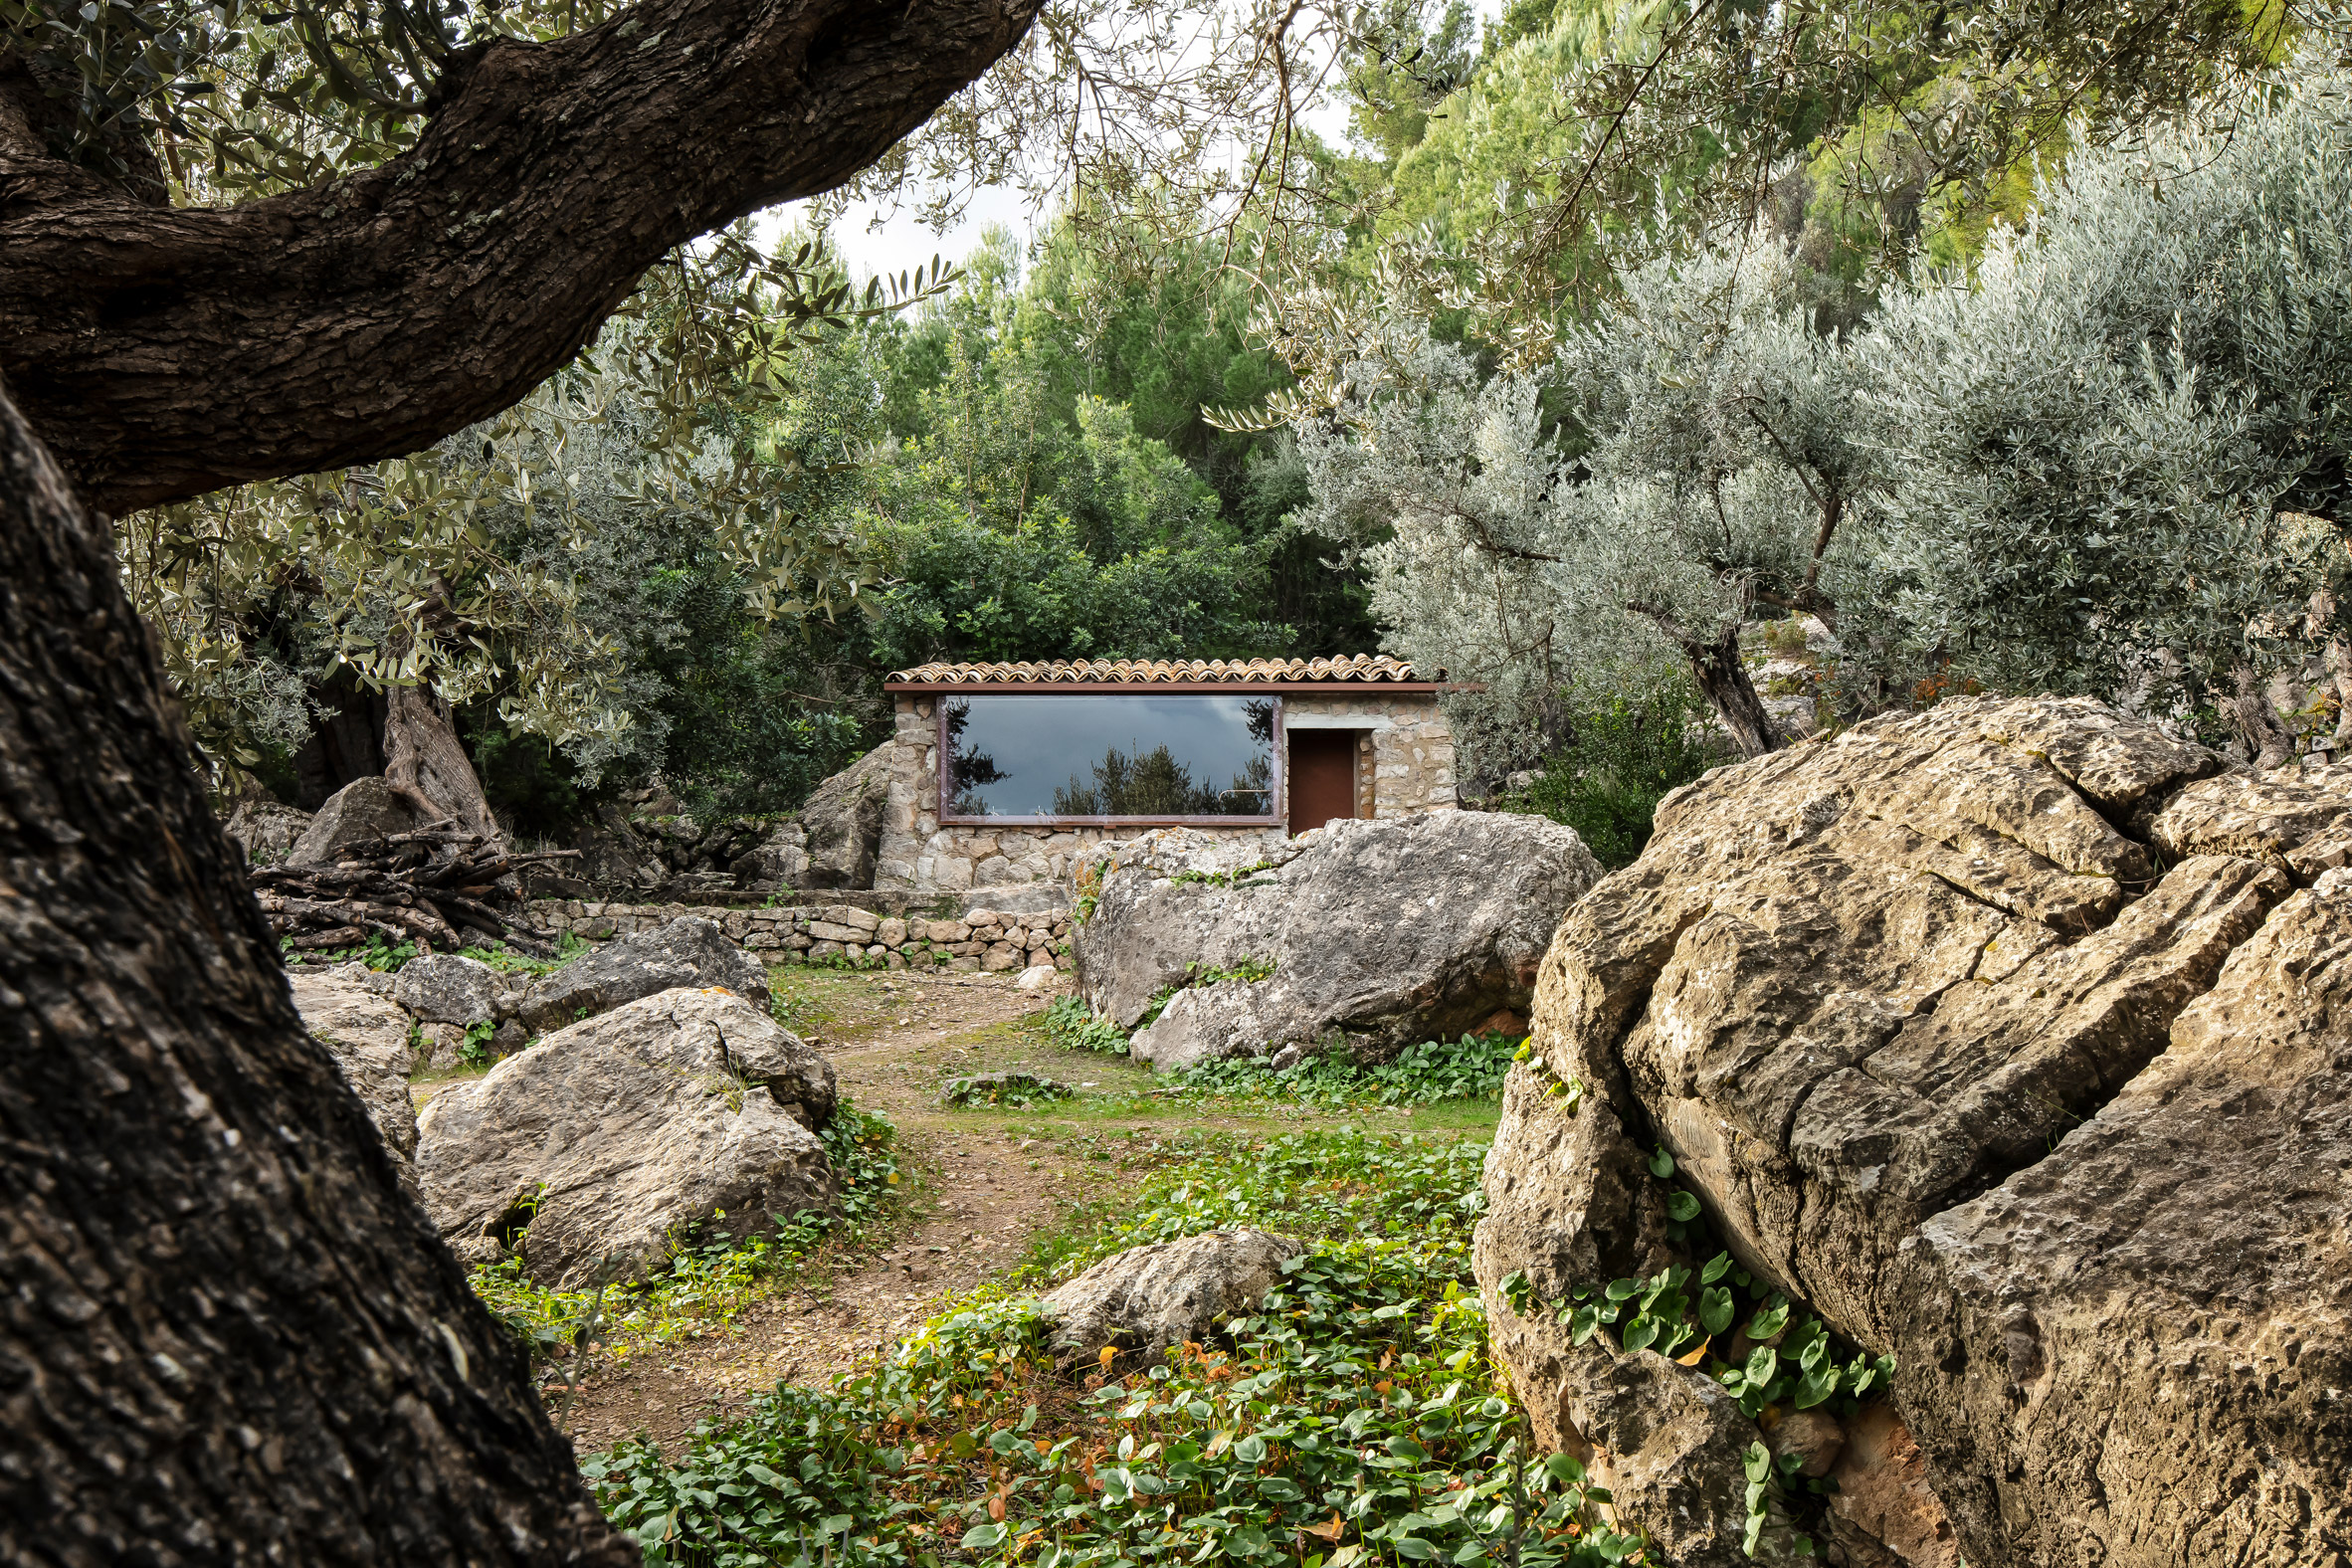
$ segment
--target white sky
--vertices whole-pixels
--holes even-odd
[[[976,193],[960,221],[944,235],[935,233],[907,206],[882,219],[879,226],[870,228],[878,213],[873,203],[855,203],[834,227],[833,238],[847,260],[853,279],[860,283],[876,273],[894,274],[927,264],[934,254],[951,263],[959,262],[976,246],[988,225],[1003,224],[1027,245],[1044,215],[1032,211],[1023,193],[1005,187],[985,187]],[[1326,98],[1301,116],[1317,134],[1336,144],[1346,140],[1345,108]],[[805,204],[795,203],[768,209],[755,218],[760,242],[771,249]],[[1506,0],[1474,0],[1471,8],[1481,30],[1500,15]]]

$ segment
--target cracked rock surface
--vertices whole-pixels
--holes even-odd
[[[1664,1266],[1631,1160],[1663,1144],[1736,1258],[1859,1344],[1897,1356],[1896,1432],[1880,1442],[1916,1474],[1897,1506],[1909,1544],[1871,1542],[1886,1560],[2000,1568],[2351,1561],[2352,1389],[2352,1126],[2344,1109],[2352,1078],[2352,769],[2255,775],[2086,700],[1958,700],[1713,773],[1662,803],[1651,847],[1569,911],[1541,967],[1532,1028],[1542,1068],[1587,1087],[1576,1112],[1515,1082],[1491,1158],[1476,1264],[1503,1354],[1549,1442],[1593,1445],[1621,1476],[1660,1472],[1644,1442],[1616,1451],[1573,1414],[1672,1365],[1512,1315],[1497,1285],[1515,1269],[1542,1286]],[[1719,1484],[1692,1477],[1679,1487],[1620,1489],[1621,1507],[1665,1538],[1714,1507]],[[1718,1561],[1711,1525],[1687,1560]]]
[[[599,1278],[636,1279],[665,1261],[674,1236],[696,1226],[706,1238],[739,1237],[768,1224],[770,1215],[829,1210],[836,1196],[835,1176],[818,1132],[837,1104],[835,1071],[817,1052],[740,998],[724,990],[680,988],[648,997],[548,1035],[479,1078],[442,1089],[419,1116],[415,1164],[429,1213],[452,1249],[468,1262],[494,1261],[522,1234],[520,1251],[527,1275],[552,1288],[580,1288]]]
[[[1418,1041],[1456,1039],[1501,1012],[1524,1014],[1545,944],[1562,913],[1601,876],[1598,864],[1573,830],[1537,817],[1447,811],[1381,820],[1342,819],[1280,846],[1204,845],[1200,868],[1170,850],[1191,841],[1169,832],[1097,852],[1118,867],[1103,878],[1097,906],[1073,939],[1077,971],[1087,1002],[1125,1028],[1138,1024],[1162,989],[1185,984],[1188,973],[1271,962],[1272,974],[1262,980],[1228,979],[1177,991],[1156,1021],[1133,1036],[1135,1059],[1172,1072],[1214,1059],[1332,1050],[1377,1062]],[[1264,853],[1255,871],[1233,864],[1237,854]]]

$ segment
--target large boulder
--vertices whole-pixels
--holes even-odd
[[[422,1022],[469,1027],[497,1017],[505,979],[488,964],[459,954],[428,954],[411,959],[399,968],[391,993],[393,1001]]]
[[[261,793],[253,793],[239,801],[224,824],[224,834],[242,849],[250,866],[259,868],[284,863],[313,820],[312,815]]]
[[[719,926],[706,918],[687,916],[608,942],[534,982],[517,1003],[514,1013],[526,1031],[534,1033],[556,1028],[639,999],[678,987],[724,988],[764,1011],[770,1002],[765,967],[727,937]]]
[[[686,1236],[743,1238],[781,1216],[831,1208],[837,1183],[818,1133],[837,1104],[831,1064],[741,998],[718,991],[681,988],[650,997],[549,1035],[474,1081],[455,1084],[434,1097],[420,1119],[416,1164],[429,1213],[455,1252],[468,1262],[493,1261],[518,1242],[528,1275],[552,1288],[576,1288],[603,1278],[635,1280],[655,1271]]]
[[[1065,1365],[1097,1357],[1103,1348],[1153,1361],[1169,1347],[1211,1339],[1218,1319],[1251,1310],[1281,1277],[1283,1262],[1304,1252],[1302,1243],[1254,1229],[1233,1229],[1129,1249],[1096,1264],[1042,1298],[1041,1315],[1049,1322],[1049,1347]]]
[[[808,875],[811,864],[808,829],[797,819],[772,825],[754,847],[738,855],[728,866],[739,886],[751,890],[809,886]]]
[[[802,808],[798,820],[805,833],[806,865],[798,885],[814,888],[868,888],[873,886],[890,778],[889,762],[892,745],[884,743],[819,785]]]
[[[407,1078],[412,1062],[409,1017],[389,999],[365,988],[339,969],[320,972],[294,972],[290,976],[293,1000],[310,1034],[331,1052],[407,1180],[418,1139],[418,1124]]]
[[[1221,1057],[1336,1050],[1375,1061],[1422,1040],[1456,1038],[1501,1012],[1524,1012],[1546,942],[1563,913],[1601,876],[1599,866],[1573,830],[1533,816],[1441,811],[1390,820],[1340,820],[1286,845],[1201,845],[1167,834],[1096,851],[1099,884],[1096,906],[1073,939],[1077,973],[1088,1003],[1123,1027],[1134,1027],[1169,987],[1179,988],[1152,1025],[1133,1036],[1134,1056],[1165,1072]],[[1248,971],[1272,964],[1271,976],[1191,984],[1212,971]]]
[[[1886,1428],[1839,1461],[1841,1494],[1880,1499],[1831,1511],[1833,1541],[1878,1520],[1896,1539],[1841,1547],[1851,1559],[2004,1568],[2325,1561],[2352,1533],[2352,891],[2329,873],[2352,846],[2351,771],[2257,776],[2085,700],[1958,700],[1713,773],[1661,803],[1651,846],[1571,910],[1545,958],[1535,1001],[1532,1063],[1514,1071],[1490,1163],[1473,1265],[1497,1326],[1496,1347],[1552,1444],[1576,1447],[1580,1409],[1622,1398],[1625,1356],[1599,1335],[1576,1347],[1549,1307],[1576,1285],[1702,1259],[1697,1239],[1662,1241],[1628,1158],[1662,1144],[1735,1262],[1867,1351],[1896,1357],[1895,1410],[1857,1414]],[[1662,1532],[1716,1505],[1722,1469],[1702,1465],[1661,1489],[1619,1486],[1627,1517]],[[1511,1309],[1520,1274],[1540,1305]]]
[[[289,865],[332,864],[346,848],[398,833],[413,831],[420,823],[414,808],[381,777],[370,776],[356,779],[328,797],[284,857]]]

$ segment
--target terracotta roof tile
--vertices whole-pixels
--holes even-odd
[[[937,662],[891,673],[889,683],[976,685],[1033,684],[1102,684],[1406,683],[1445,680],[1445,670],[1422,674],[1412,664],[1384,655],[1356,655],[1337,658],[1232,661],[1064,661],[974,664]]]

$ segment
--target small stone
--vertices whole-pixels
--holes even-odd
[[[1776,1456],[1796,1455],[1802,1458],[1800,1474],[1817,1479],[1828,1474],[1835,1464],[1845,1443],[1845,1430],[1834,1417],[1819,1408],[1790,1412],[1765,1429],[1765,1443]]]

